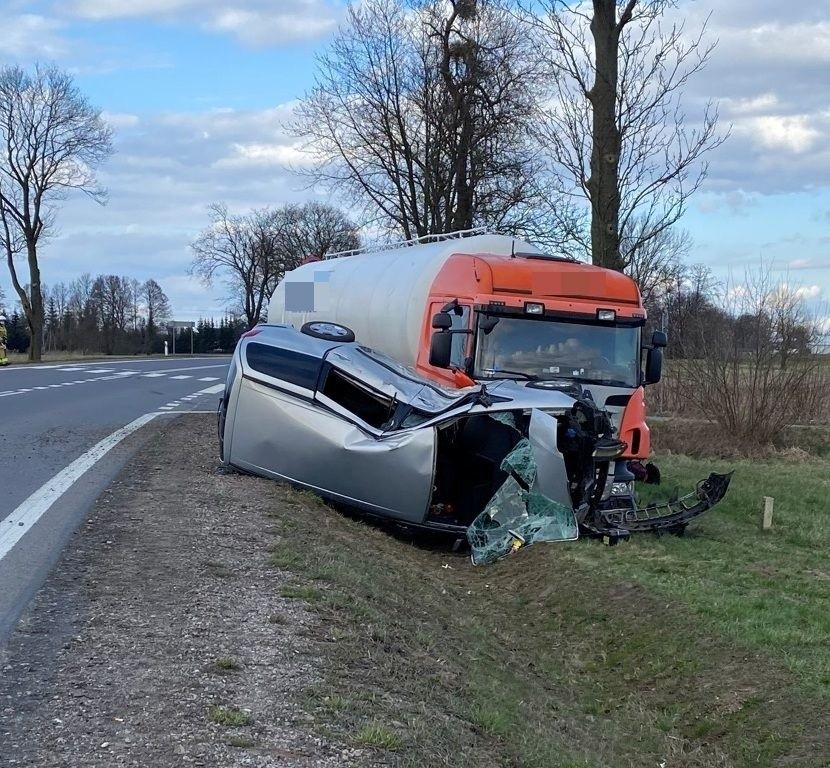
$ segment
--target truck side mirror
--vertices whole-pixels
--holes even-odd
[[[653,384],[659,382],[661,378],[663,354],[661,348],[657,347],[648,350],[646,359],[644,384]]]
[[[442,311],[435,314],[432,319],[432,329],[447,330],[452,327],[452,319],[448,312]]]
[[[667,345],[667,336],[665,332],[657,330],[659,331],[654,331],[652,335],[651,346],[655,348],[665,348]]]
[[[429,360],[430,365],[441,368],[450,368],[452,341],[453,335],[444,329],[433,334],[431,338]]]

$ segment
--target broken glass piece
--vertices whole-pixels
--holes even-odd
[[[496,492],[483,511],[468,528],[467,536],[471,549],[471,557],[474,564],[491,563],[523,547],[539,541],[559,541],[576,539],[578,535],[578,526],[572,509],[550,499],[531,489],[536,479],[537,466],[530,442],[523,438],[502,461],[500,469],[509,473],[508,477]]]

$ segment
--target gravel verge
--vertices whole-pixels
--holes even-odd
[[[302,693],[318,681],[314,642],[319,620],[300,601],[279,596],[288,576],[267,565],[267,549],[273,541],[266,512],[274,502],[273,482],[223,471],[217,463],[213,417],[195,414],[168,421],[101,498],[22,619],[0,661],[0,755],[4,766],[91,766],[330,766],[378,764],[369,753],[319,738],[310,731],[311,717],[301,708]]]

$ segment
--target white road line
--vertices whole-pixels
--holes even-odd
[[[170,379],[173,380],[183,380],[192,378],[192,376],[188,375],[180,375],[176,376],[171,376]]]
[[[106,437],[45,483],[25,500],[9,515],[0,524],[0,560],[11,551],[14,546],[71,486],[113,448],[128,436],[155,418],[158,413],[147,413]]]
[[[203,378],[199,378],[198,381],[203,382],[219,381],[219,377],[205,377]]]
[[[164,411],[169,411],[173,409],[173,406],[161,406],[160,405],[159,410]]]
[[[151,373],[158,373],[162,375],[167,375],[171,373],[190,372],[201,370],[226,367],[226,363],[213,365],[181,367],[177,368],[148,372],[141,375],[147,376]]]
[[[155,372],[151,373],[143,374],[142,377],[149,378],[163,377],[167,375],[168,374]]]
[[[195,393],[197,395],[204,395],[217,394],[224,391],[225,385],[223,384],[219,384],[202,390]]]

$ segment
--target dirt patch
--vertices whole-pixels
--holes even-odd
[[[220,473],[214,457],[212,419],[194,415],[168,423],[101,499],[24,617],[0,663],[0,740],[3,766],[250,766],[331,766],[371,764],[366,751],[313,736],[299,699],[316,682],[318,661],[307,637],[318,633],[318,619],[300,601],[280,596],[287,576],[265,562],[270,536],[262,500],[271,497],[273,483],[256,478]]]

